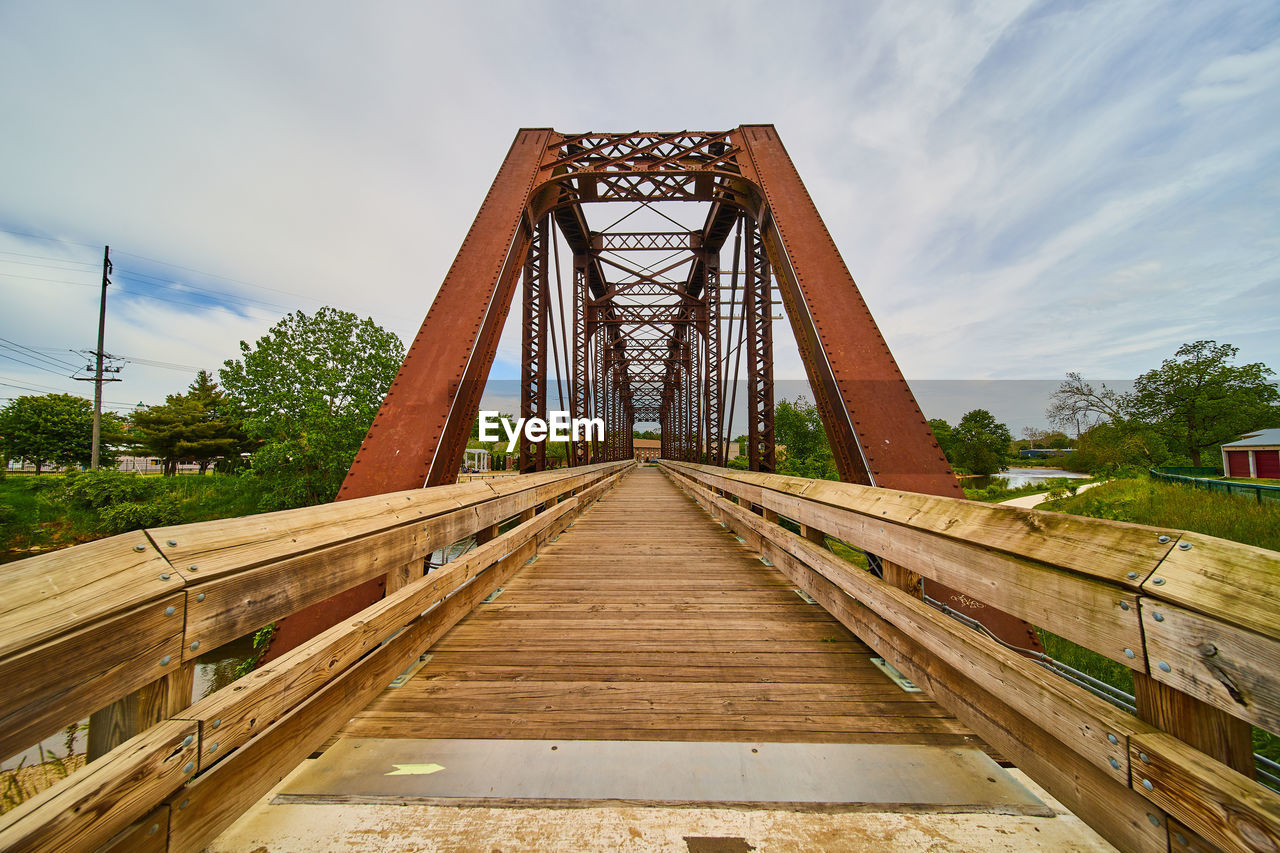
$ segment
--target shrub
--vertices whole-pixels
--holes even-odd
[[[146,502],[125,501],[108,506],[101,511],[100,529],[105,533],[112,535],[149,527],[159,527],[179,523],[182,519],[180,500],[174,495],[169,494]]]
[[[68,505],[77,509],[99,511],[118,504],[129,503],[142,503],[157,497],[163,492],[164,486],[160,480],[143,478],[139,474],[114,471],[87,471],[66,476],[63,496]]]

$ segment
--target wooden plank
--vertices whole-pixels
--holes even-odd
[[[167,853],[168,839],[169,807],[164,804],[143,817],[143,819],[126,829],[101,848],[97,853]]]
[[[1280,732],[1280,640],[1228,625],[1218,620],[1175,605],[1144,597],[1140,602],[1152,678],[1264,729]]]
[[[1206,839],[1226,850],[1269,851],[1280,849],[1280,795],[1225,766],[1169,733],[1134,735],[1130,742],[1133,772],[1133,788]]]
[[[1276,590],[1280,582],[1280,552],[1272,551],[1193,533],[1181,532],[1177,544],[1143,587],[1144,594],[1180,605],[1274,640],[1280,640],[1280,609],[1276,605]]]
[[[886,523],[886,519],[800,498],[759,488],[754,500],[788,509],[802,524],[819,526],[829,535],[844,540],[909,571],[943,583],[982,602],[1050,630],[1122,664],[1141,670],[1145,665],[1136,593],[1092,578],[1084,577],[989,549],[989,545],[954,539],[927,528],[904,524]],[[1139,580],[1126,580],[1135,590]],[[945,498],[928,498],[932,501],[951,501]]]
[[[792,514],[802,503],[819,502],[884,522],[890,522],[1000,551],[1122,585],[1134,583],[1127,575],[1132,570],[1143,580],[1169,552],[1172,542],[1159,543],[1158,535],[1176,536],[1176,532],[1138,525],[966,501],[839,482],[761,474],[665,461],[662,465],[767,506],[796,521],[805,521]],[[765,490],[804,499],[788,504],[763,499]]]
[[[1142,673],[1134,673],[1135,701],[1138,716],[1163,731],[1170,733],[1202,752],[1251,778],[1255,775],[1252,739],[1252,728],[1249,724],[1195,698],[1157,681]]]
[[[414,582],[300,646],[191,706],[186,717],[209,725],[205,738],[209,741],[201,755],[201,767],[228,754],[290,711],[400,628],[413,620],[433,606],[443,614],[457,614],[465,602],[468,609],[478,600],[473,590],[457,592],[498,563],[500,572],[513,563],[530,558],[536,550],[535,536],[548,526],[565,522],[574,505],[566,503],[555,512],[516,528],[440,570]],[[442,627],[431,638],[432,642],[454,623],[436,615]],[[491,588],[494,572],[489,572],[483,585]],[[209,752],[211,744],[218,743],[218,751]],[[444,608],[439,605],[452,594]]]
[[[445,605],[414,621],[408,628],[345,670],[242,746],[171,798],[170,853],[198,852],[322,743],[376,694],[411,660],[428,648],[433,638],[470,611],[482,593],[486,594],[522,565],[513,558],[510,565],[450,599]],[[534,542],[527,542],[522,548],[534,551]],[[523,556],[524,549],[512,554]]]
[[[137,531],[10,563],[3,567],[4,596],[0,598],[0,660],[60,635],[71,632],[125,610],[130,610],[178,591],[184,582],[181,574],[173,571],[143,532]]]
[[[0,755],[12,755],[180,667],[184,594],[169,584],[170,595],[55,638],[0,660]]]
[[[1120,782],[1128,779],[1127,757],[1123,737],[1133,731],[1149,730],[1142,722],[1039,668],[1034,662],[1008,650],[943,615],[922,602],[778,526],[768,525],[750,512],[717,498],[726,517],[762,538],[762,553],[796,580],[792,572],[812,568],[849,595],[873,609],[879,616],[915,639],[925,649],[1010,706],[1011,710],[1039,721],[1038,725],[1054,736],[1065,746]],[[1109,743],[1107,734],[1116,735],[1118,744]]]
[[[184,721],[166,721],[128,741],[97,762],[91,764],[0,817],[0,849],[8,851],[54,851],[61,853],[95,850],[154,809],[159,801],[182,785],[193,771],[196,754],[197,725]]]

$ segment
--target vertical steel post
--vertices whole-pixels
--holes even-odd
[[[575,419],[588,417],[590,396],[589,339],[587,316],[587,271],[588,255],[580,252],[574,254],[573,267],[573,357],[571,369],[572,380],[571,395],[571,417]],[[586,465],[590,456],[590,442],[586,440],[573,443],[573,465]]]
[[[749,441],[748,462],[750,470],[772,473],[776,470],[775,455],[773,380],[771,272],[763,241],[760,223],[748,221],[747,247],[748,265],[746,280],[748,389]]]
[[[706,443],[707,465],[724,465],[723,446],[720,438],[722,427],[722,388],[720,378],[721,351],[720,340],[719,252],[707,252],[704,261],[706,275],[704,298],[704,365],[705,389],[703,396],[706,412],[704,433]]]
[[[548,266],[549,217],[543,217],[535,224],[524,268],[523,296],[521,416],[527,421],[536,417],[545,421],[547,414],[546,400],[548,315]],[[520,441],[519,473],[531,473],[546,469],[546,441],[532,442],[522,433]]]

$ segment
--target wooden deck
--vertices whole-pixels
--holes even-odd
[[[870,663],[871,651],[818,606],[805,603],[781,574],[766,565],[655,469],[640,468],[629,476],[506,584],[497,600],[483,604],[432,647],[432,658],[404,687],[386,690],[342,729],[341,736],[408,738],[525,738],[579,740],[647,740],[982,745],[953,717],[922,694],[905,693]]]

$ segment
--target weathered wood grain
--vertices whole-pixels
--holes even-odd
[[[1177,545],[1143,585],[1143,594],[1188,608],[1275,640],[1280,640],[1280,608],[1276,603],[1277,590],[1280,586],[1280,552],[1273,551],[1188,532],[1179,532]]]
[[[155,808],[158,802],[182,785],[194,768],[197,728],[193,722],[167,721],[149,729],[61,782],[0,817],[0,849],[8,851],[50,851],[54,853],[95,850]]]

